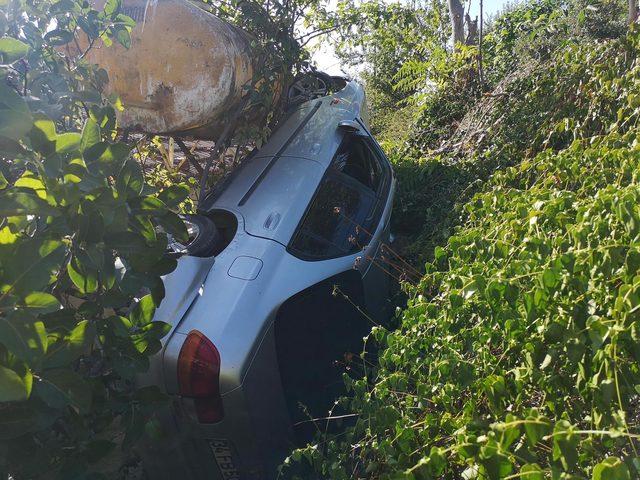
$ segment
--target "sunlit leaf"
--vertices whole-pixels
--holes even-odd
[[[134,304],[129,317],[132,324],[140,326],[148,324],[152,319],[156,309],[156,305],[152,295],[146,295]]]
[[[0,38],[0,64],[11,64],[25,57],[29,51],[29,46],[23,42],[14,38],[8,37]]]
[[[25,400],[28,398],[31,388],[31,376],[29,373],[29,380],[19,376],[16,372],[6,367],[0,366],[0,402],[7,402]]]

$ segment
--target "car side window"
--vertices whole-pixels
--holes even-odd
[[[299,256],[312,259],[333,258],[354,253],[365,246],[367,239],[365,232],[357,226],[364,223],[375,204],[375,197],[347,176],[330,172],[323,180],[311,204],[290,245],[290,249]]]
[[[348,255],[363,249],[369,242],[377,226],[385,204],[389,181],[389,176],[384,166],[385,161],[366,136],[347,134],[343,140],[333,160],[289,246],[291,252],[302,258],[311,259],[325,259]]]
[[[371,147],[366,138],[359,135],[346,135],[339,148],[333,164],[333,168],[349,176],[373,192],[377,193],[380,188],[383,174],[380,163],[376,157],[376,154]]]

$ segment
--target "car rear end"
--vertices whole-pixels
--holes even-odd
[[[156,358],[147,381],[163,387],[172,398],[172,405],[161,417],[160,442],[151,442],[144,454],[146,472],[150,478],[274,479],[276,468],[293,446],[290,420],[282,389],[274,336],[274,321],[280,305],[294,294],[352,266],[340,258],[321,262],[306,262],[288,253],[286,247],[340,142],[336,119],[346,107],[358,110],[364,96],[354,90],[353,98],[327,99],[303,107],[286,122],[296,128],[280,128],[268,144],[233,179],[220,195],[203,202],[202,210],[210,213],[222,208],[237,220],[237,227],[227,240],[228,244],[208,267],[185,259],[195,277],[190,279],[188,270],[172,280],[177,289],[188,290],[179,301],[163,302],[155,317],[173,325],[162,351]],[[297,152],[296,156],[286,156],[287,149]]]
[[[207,259],[186,256],[179,259],[179,268],[165,279],[167,296],[156,313],[156,318],[172,324],[172,330],[164,340],[163,349],[153,360],[149,374],[143,379],[143,383],[159,385],[172,399],[170,408],[161,414],[157,438],[149,442],[144,452],[145,470],[149,478],[268,479],[291,448],[290,423],[282,391],[274,345],[272,319],[277,310],[280,291],[269,292],[272,272],[278,269],[278,260],[286,253],[284,246],[271,240],[252,236],[246,233],[242,215],[226,212],[236,216],[237,225],[227,246],[214,257]]]

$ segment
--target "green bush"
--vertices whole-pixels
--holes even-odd
[[[135,388],[135,376],[149,368],[149,356],[157,352],[168,325],[150,320],[165,291],[160,276],[174,269],[176,261],[165,257],[166,235],[157,229],[157,225],[183,239],[187,234],[180,218],[169,210],[185,199],[188,190],[176,185],[157,191],[146,186],[139,164],[129,158],[131,146],[116,140],[115,109],[120,102],[100,95],[107,74],[83,60],[83,52],[72,55],[63,47],[86,35],[90,49],[98,38],[108,46],[113,40],[128,46],[133,21],[120,13],[120,2],[109,0],[100,12],[80,0],[40,1],[11,0],[0,3],[0,340],[0,478],[115,478],[120,462],[99,463],[117,447],[128,450],[145,430],[154,431],[154,409],[166,400],[155,388]]]
[[[319,442],[295,452],[284,470],[293,478],[308,478],[310,469],[329,478],[423,479],[436,478],[560,478],[626,479],[640,477],[638,414],[640,383],[640,146],[640,68],[636,60],[640,51],[638,30],[614,42],[568,44],[522,82],[531,86],[525,94],[497,105],[484,150],[468,159],[488,181],[456,211],[462,222],[445,244],[436,247],[420,285],[413,290],[399,330],[392,332],[376,327],[371,334],[381,348],[376,369],[366,366],[367,377],[344,378],[353,396],[340,400],[344,411],[357,415],[356,423],[340,435],[319,438]],[[520,124],[529,126],[520,135],[512,122],[520,114]],[[493,162],[485,171],[477,164]]]

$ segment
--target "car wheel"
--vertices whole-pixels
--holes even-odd
[[[310,72],[299,75],[295,78],[288,90],[287,101],[287,106],[289,109],[297,106],[304,102],[328,95],[331,85],[332,80],[330,76],[321,72]]]
[[[222,237],[218,231],[213,221],[207,217],[200,215],[193,215],[185,214],[180,216],[186,225],[189,236],[188,242],[182,246],[184,251],[189,255],[199,257],[209,257],[215,255],[218,247],[222,241]]]

